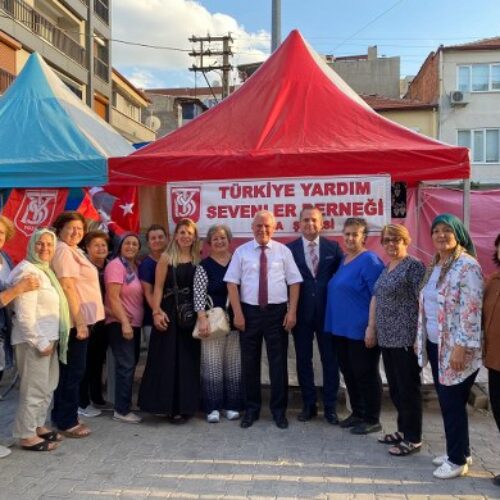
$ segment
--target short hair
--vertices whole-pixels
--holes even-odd
[[[167,235],[166,229],[161,225],[159,224],[151,224],[147,229],[145,234],[146,240],[147,241],[149,241],[149,234],[154,231],[158,231],[161,230],[164,234],[166,237]]]
[[[106,232],[98,230],[94,230],[86,234],[83,241],[83,247],[86,249],[94,239],[101,239],[105,240],[109,248],[110,241],[110,237]]]
[[[344,231],[346,227],[350,226],[354,226],[361,227],[363,231],[363,236],[366,238],[368,235],[368,224],[366,220],[367,219],[356,217],[351,217],[346,219],[343,226]]]
[[[258,217],[270,217],[274,225],[275,223],[276,225],[276,220],[274,215],[271,211],[267,210],[260,210],[255,213],[252,223],[253,224],[257,218]]]
[[[400,224],[387,224],[382,228],[381,235],[381,243],[383,243],[383,240],[386,235],[391,235],[399,238],[403,241],[406,246],[409,246],[411,242],[411,238],[410,234],[408,230],[404,225]]]
[[[498,248],[500,244],[500,234],[498,234],[495,240],[495,244],[494,242],[495,247],[495,251],[493,255],[493,261],[496,265],[500,267],[500,260],[498,257]]]
[[[0,223],[4,225],[6,230],[5,241],[8,241],[14,236],[15,232],[15,228],[13,222],[8,218],[3,215],[0,215]]]
[[[211,226],[210,227],[207,232],[206,240],[210,245],[213,235],[218,231],[224,231],[227,238],[230,243],[232,240],[232,232],[230,228],[225,224],[215,224]]]
[[[308,210],[316,211],[320,216],[321,220],[323,219],[323,214],[319,208],[315,206],[306,206],[302,208],[299,215],[299,220],[302,220],[304,212]]]
[[[54,229],[57,236],[59,236],[61,231],[68,222],[74,221],[78,221],[82,222],[84,231],[85,234],[87,231],[87,222],[84,216],[80,212],[76,211],[64,211],[57,216],[52,225]]]

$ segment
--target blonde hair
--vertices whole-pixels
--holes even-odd
[[[191,260],[193,264],[198,264],[200,260],[200,241],[198,235],[198,230],[196,225],[190,218],[182,218],[176,225],[173,238],[171,239],[166,251],[168,259],[172,266],[177,267],[180,259],[180,250],[175,237],[182,226],[192,229],[194,233],[194,240],[191,246]]]
[[[4,225],[6,229],[6,234],[5,239],[6,243],[8,241],[14,236],[15,232],[15,228],[13,222],[8,218],[2,215],[0,215],[0,223]]]
[[[400,224],[386,224],[382,229],[380,238],[382,243],[385,236],[387,235],[394,236],[399,238],[403,241],[406,246],[409,246],[411,242],[411,237],[409,232],[407,228]]]

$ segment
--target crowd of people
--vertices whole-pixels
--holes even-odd
[[[313,347],[315,338],[319,349],[323,379],[322,400],[324,420],[358,435],[380,432],[378,440],[392,456],[403,457],[420,451],[422,444],[421,368],[429,361],[443,419],[446,453],[433,459],[435,478],[448,479],[466,474],[472,461],[466,405],[481,364],[488,368],[491,408],[500,431],[500,271],[484,283],[472,240],[460,219],[446,213],[434,218],[430,235],[436,252],[428,267],[408,253],[412,238],[404,225],[387,224],[381,232],[382,257],[367,248],[368,224],[363,218],[347,218],[343,228],[343,246],[322,236],[323,218],[318,208],[304,208],[300,215],[300,237],[286,245],[272,239],[277,225],[272,213],[260,210],[252,221],[253,239],[231,251],[232,232],[225,224],[212,225],[205,239],[207,255],[203,260],[197,226],[191,219],[179,220],[169,242],[164,227],[153,224],[144,235],[150,252],[141,259],[141,237],[133,233],[124,233],[110,250],[110,237],[102,231],[87,231],[86,219],[78,212],[62,212],[50,228],[38,229],[30,238],[25,259],[15,267],[1,248],[14,234],[12,222],[0,215],[0,374],[14,358],[20,378],[19,401],[13,432],[23,450],[52,452],[64,438],[85,438],[92,433],[87,420],[110,408],[115,421],[136,425],[143,420],[133,409],[133,383],[143,338],[149,346],[137,402],[139,411],[156,415],[175,425],[185,423],[201,409],[209,423],[240,419],[240,428],[247,429],[259,419],[261,410],[261,358],[264,339],[269,367],[271,415],[277,428],[287,429],[288,383],[287,357],[289,334],[293,337],[303,407],[297,417],[302,423],[318,416],[318,392],[314,382]],[[380,421],[382,390],[379,358],[383,361],[390,397],[398,413],[393,432],[383,433]],[[214,306],[228,311],[230,333],[212,338],[207,311]],[[345,383],[352,413],[340,420],[336,409],[340,373]],[[113,390],[112,407],[104,398],[103,374],[108,350],[112,353],[110,384]],[[500,234],[494,243],[494,261],[500,268]],[[0,457],[11,451],[0,446]],[[200,338],[192,337],[195,324]],[[493,481],[500,486],[500,475]]]

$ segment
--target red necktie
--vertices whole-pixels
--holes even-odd
[[[265,308],[268,304],[268,291],[267,268],[267,257],[265,251],[267,246],[260,246],[261,252],[260,259],[259,280],[258,301],[260,308]]]
[[[310,242],[309,245],[309,251],[312,269],[312,273],[315,278],[317,274],[319,261],[318,256],[315,250],[316,243],[314,242]]]

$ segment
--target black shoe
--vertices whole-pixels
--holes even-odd
[[[500,475],[495,476],[492,480],[493,484],[497,485],[495,486],[500,486]]]
[[[363,423],[363,419],[352,414],[350,416],[345,419],[340,421],[339,424],[341,428],[345,428],[354,427],[362,423]]]
[[[245,415],[241,421],[240,423],[240,427],[245,429],[251,427],[255,421],[256,421],[260,418],[250,414],[245,414]]]
[[[380,423],[370,423],[364,422],[357,425],[355,426],[349,431],[353,434],[359,435],[363,435],[375,432],[378,432],[382,430],[382,427]]]
[[[281,416],[276,418],[275,417],[275,422],[276,426],[280,429],[287,429],[289,424],[287,419],[285,416]]]
[[[332,425],[337,425],[339,424],[339,420],[337,415],[335,411],[330,408],[325,408],[324,413],[324,417],[327,422]]]
[[[297,419],[302,422],[305,422],[310,420],[317,416],[317,409],[316,405],[311,405],[313,406],[304,406],[304,407],[300,413],[298,414]]]

